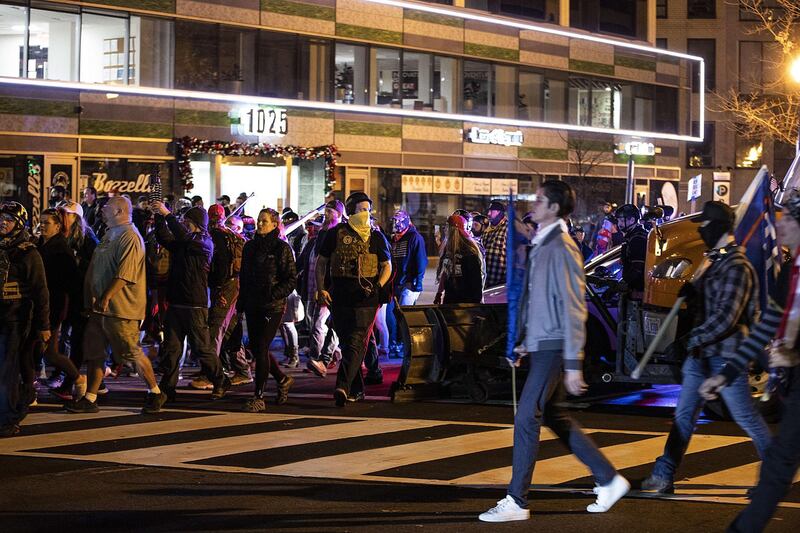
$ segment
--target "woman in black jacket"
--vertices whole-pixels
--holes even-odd
[[[50,338],[44,349],[46,360],[58,371],[64,372],[66,379],[59,386],[51,388],[51,393],[64,401],[73,400],[72,389],[74,384],[78,389],[78,397],[82,397],[81,388],[85,389],[87,379],[81,376],[75,364],[67,357],[59,351],[59,338],[62,327],[68,316],[71,295],[77,285],[82,285],[79,279],[77,264],[64,234],[65,222],[63,210],[50,208],[42,211],[40,226],[42,232],[37,246],[44,265],[49,297]]]
[[[465,230],[466,220],[459,215],[451,215],[448,219],[447,235],[440,249],[440,261],[437,274],[438,286],[434,304],[481,303],[484,273],[485,269],[481,252],[477,244]]]
[[[269,351],[269,347],[278,330],[286,305],[286,299],[296,287],[296,267],[292,250],[288,243],[283,239],[278,212],[272,209],[262,209],[257,220],[257,229],[253,239],[244,244],[240,277],[240,294],[237,304],[237,310],[245,313],[249,338],[249,344],[256,363],[255,390],[254,397],[248,400],[243,409],[247,412],[263,412],[266,408],[263,397],[267,373],[271,373],[276,380],[278,392],[277,401],[279,405],[285,402],[294,379],[290,376],[283,374],[273,356]]]
[[[70,287],[69,296],[69,310],[66,323],[70,326],[70,358],[76,368],[81,368],[83,361],[83,340],[84,332],[88,319],[88,312],[84,307],[84,281],[93,253],[99,242],[97,236],[85,222],[81,205],[70,201],[63,206],[65,222],[65,236],[77,264],[77,281]],[[98,207],[98,216],[100,207],[97,203]]]

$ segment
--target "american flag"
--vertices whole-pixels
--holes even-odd
[[[745,193],[737,209],[737,226],[735,232],[736,241],[745,248],[745,253],[757,272],[759,283],[759,292],[762,310],[766,307],[767,299],[773,292],[780,264],[780,254],[777,242],[775,225],[776,221],[775,208],[773,200],[772,182],[775,178],[770,176],[766,167],[762,167]]]

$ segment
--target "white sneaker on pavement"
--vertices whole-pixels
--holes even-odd
[[[603,513],[608,511],[620,499],[630,490],[630,484],[622,475],[617,474],[610,483],[604,486],[598,486],[593,489],[597,497],[596,502],[587,506],[587,511],[591,513]]]
[[[507,495],[504,499],[498,501],[496,506],[479,515],[479,520],[486,522],[502,522],[528,520],[530,517],[530,513],[529,509],[524,509],[518,506],[518,505],[511,496]]]

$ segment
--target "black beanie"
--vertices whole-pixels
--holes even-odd
[[[206,231],[208,226],[208,215],[205,209],[198,206],[189,209],[183,216],[187,219],[191,220],[194,224],[204,231]]]

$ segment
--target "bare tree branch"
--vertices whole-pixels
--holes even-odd
[[[560,132],[559,135],[566,144],[568,153],[568,161],[576,170],[577,176],[584,177],[592,173],[595,168],[611,161],[613,156],[611,150],[611,146],[606,146],[609,142],[585,137],[581,137],[574,135],[566,135]]]

